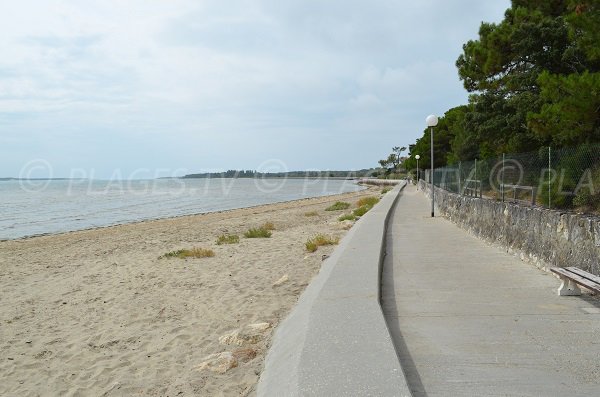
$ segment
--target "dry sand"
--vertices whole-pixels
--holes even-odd
[[[306,253],[305,240],[319,233],[342,237],[346,232],[337,218],[343,211],[325,212],[325,208],[339,199],[354,203],[359,197],[379,192],[378,187],[366,191],[223,212],[162,220],[4,242],[0,245],[0,396],[65,396],[69,395],[122,396],[253,395],[273,330],[295,304],[300,294],[320,269],[322,256],[330,253],[334,247],[321,247],[314,253]],[[248,229],[268,221],[274,223],[273,237],[266,239],[241,239],[238,245],[216,245],[217,236],[227,233],[241,235]],[[199,259],[157,258],[166,252],[191,247],[213,248],[216,257]],[[251,332],[245,331],[220,342],[218,338],[256,323],[266,323]],[[223,352],[220,363],[224,368],[211,367],[206,358],[212,354]],[[236,365],[224,373],[214,371]],[[319,216],[304,216],[314,210]]]

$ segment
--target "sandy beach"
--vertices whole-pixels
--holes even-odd
[[[132,396],[240,396],[253,395],[273,331],[294,305],[300,294],[320,269],[322,258],[333,250],[332,246],[321,247],[314,253],[306,252],[304,242],[319,233],[342,238],[349,226],[336,220],[344,211],[325,211],[326,207],[337,201],[356,203],[359,197],[380,193],[381,187],[365,191],[222,212],[161,220],[19,240],[0,242],[0,395],[15,396]],[[168,252],[195,247],[213,249],[215,257],[187,259],[158,257]],[[276,226],[271,238],[249,239],[242,236],[244,231],[271,221]],[[240,235],[239,244],[217,245],[215,240],[223,234]]]

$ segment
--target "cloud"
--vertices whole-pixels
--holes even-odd
[[[424,114],[440,113],[467,100],[453,64],[465,41],[476,36],[480,20],[499,20],[510,2],[487,2],[464,0],[406,2],[342,0],[241,0],[226,2],[211,0],[175,0],[164,3],[144,0],[91,2],[58,1],[46,4],[31,0],[23,0],[6,8],[0,16],[2,57],[0,61],[0,139],[10,154],[0,159],[0,168],[12,176],[31,157],[46,158],[62,165],[58,171],[68,175],[69,167],[92,167],[109,177],[114,166],[133,167],[137,164],[191,168],[251,168],[276,155],[292,169],[315,168],[361,168],[371,166],[393,146],[410,144],[421,134]]]

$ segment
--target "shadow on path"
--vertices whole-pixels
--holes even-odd
[[[392,249],[387,249],[392,247],[393,241],[391,223],[394,217],[399,202],[396,202],[388,221],[386,237],[386,250],[383,264],[382,273],[381,305],[392,340],[410,390],[414,397],[428,397],[417,368],[403,337],[401,330],[400,318],[397,316],[388,316],[384,314],[390,312],[397,313],[398,309],[395,291],[397,287],[394,282],[394,254]]]

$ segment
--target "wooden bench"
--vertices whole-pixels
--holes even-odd
[[[584,271],[576,267],[568,267],[564,268],[558,267],[553,267],[549,270],[551,271],[559,276],[562,282],[561,286],[558,289],[558,295],[563,296],[577,296],[581,295],[581,291],[578,285],[584,286],[586,288],[597,293],[600,293],[600,277]]]

